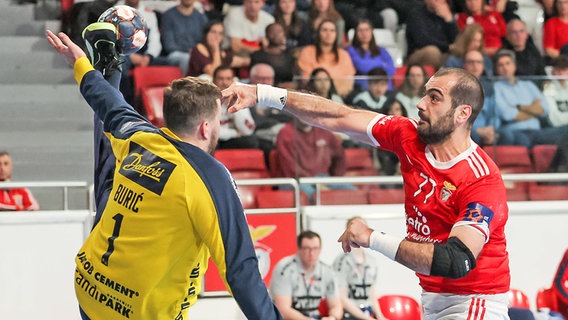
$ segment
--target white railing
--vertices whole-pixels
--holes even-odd
[[[87,182],[81,181],[48,181],[44,182],[0,182],[0,189],[27,188],[39,188],[62,189],[62,207],[65,211],[69,210],[69,193],[70,189],[84,189],[86,203],[88,208],[90,208],[91,200],[91,194],[89,191],[89,186]]]

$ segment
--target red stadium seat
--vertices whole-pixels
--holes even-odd
[[[258,208],[291,208],[295,207],[295,195],[293,190],[262,190],[257,193],[257,204]],[[309,205],[309,200],[306,194],[300,191],[300,205]]]
[[[365,148],[344,148],[345,153],[346,165],[346,171],[345,176],[377,176],[377,170],[374,165],[369,149]]]
[[[528,149],[523,146],[487,146],[482,149],[493,159],[500,169],[502,174],[530,173],[534,172],[531,158]],[[507,198],[511,201],[525,201],[529,199],[528,188],[529,183],[525,182],[506,182],[505,185],[507,189]]]
[[[378,300],[380,308],[382,313],[386,319],[409,320],[422,320],[422,309],[419,303],[413,298],[408,296],[402,295],[382,295]]]
[[[511,288],[508,294],[509,296],[509,307],[522,308],[526,309],[530,309],[530,300],[528,296],[522,291],[518,289]]]
[[[557,152],[558,146],[556,145],[536,145],[532,147],[530,152],[533,160],[535,172],[540,173],[547,172]]]
[[[259,149],[221,149],[214,152],[214,157],[226,166],[233,175],[238,172],[244,171],[249,172],[258,172],[259,174],[258,178],[265,178],[270,177],[265,163],[263,151]]]
[[[405,198],[404,189],[400,188],[385,189],[379,188],[370,189],[368,193],[369,199],[369,204],[395,204],[404,203]]]
[[[537,309],[540,309],[547,308],[553,311],[558,311],[558,303],[557,298],[552,288],[542,288],[537,292],[536,301],[536,305]]]
[[[539,201],[567,200],[568,200],[568,186],[562,185],[541,185],[534,183],[530,183],[528,189],[529,187],[529,194],[530,200]]]
[[[179,67],[171,66],[146,66],[144,67],[136,67],[131,72],[133,80],[135,105],[139,110],[145,112],[148,119],[155,116],[151,114],[152,110],[143,105],[142,98],[142,93],[145,89],[153,87],[164,87],[169,85],[173,80],[181,78],[183,75]]]
[[[337,189],[329,190],[322,190],[320,194],[320,203],[323,205],[331,205],[364,204],[368,204],[368,199],[367,192],[363,190]]]
[[[164,95],[163,97],[165,87],[150,87],[142,90],[142,103],[145,109],[146,116],[148,120],[158,127],[164,127],[163,105]]]
[[[277,151],[274,149],[270,151],[269,156],[269,168],[270,176],[274,178],[281,177],[283,176],[280,167]]]

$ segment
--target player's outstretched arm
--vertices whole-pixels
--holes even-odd
[[[265,85],[253,85],[233,84],[232,86],[222,91],[222,98],[225,105],[229,106],[228,111],[232,113],[245,108],[249,108],[257,104],[287,111],[302,120],[312,125],[336,132],[341,132],[346,134],[356,140],[372,145],[373,141],[368,137],[367,130],[368,124],[378,115],[376,113],[364,110],[358,110],[322,97],[310,94],[297,92]]]
[[[46,30],[46,36],[48,41],[57,52],[65,57],[70,64],[74,65],[75,61],[82,57],[86,57],[85,52],[77,45],[64,33],[60,31],[56,36],[51,30]]]

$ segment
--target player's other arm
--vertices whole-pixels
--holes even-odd
[[[262,105],[266,105],[278,109],[282,109],[294,115],[298,118],[312,125],[320,127],[332,131],[345,133],[355,140],[363,142],[371,145],[373,144],[367,133],[368,124],[378,115],[376,113],[364,110],[354,109],[345,105],[317,96],[264,85],[252,85],[234,84],[222,92],[224,101],[229,105],[229,112],[235,112],[245,108],[249,108],[258,103]]]
[[[485,236],[477,229],[468,225],[454,226],[445,244],[421,243],[399,238],[376,231],[361,223],[353,221],[339,239],[345,252],[349,252],[352,247],[368,247],[383,254],[393,260],[398,262],[412,270],[421,274],[454,278],[464,277],[475,267],[475,263],[485,243]]]

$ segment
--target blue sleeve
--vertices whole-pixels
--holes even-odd
[[[502,83],[498,82],[495,85],[495,91],[494,93],[495,97],[495,101],[496,107],[499,111],[500,116],[503,122],[509,122],[514,121],[519,111],[517,109],[515,105],[511,105],[510,101],[516,101],[516,99],[509,99],[506,93],[508,90],[504,88]]]
[[[90,71],[84,76],[80,86],[81,93],[99,119],[103,120],[104,126],[104,131],[110,133],[117,138],[121,138],[129,136],[135,131],[157,131],[158,129],[152,125],[126,102],[120,91],[106,81],[100,72],[96,71]]]

